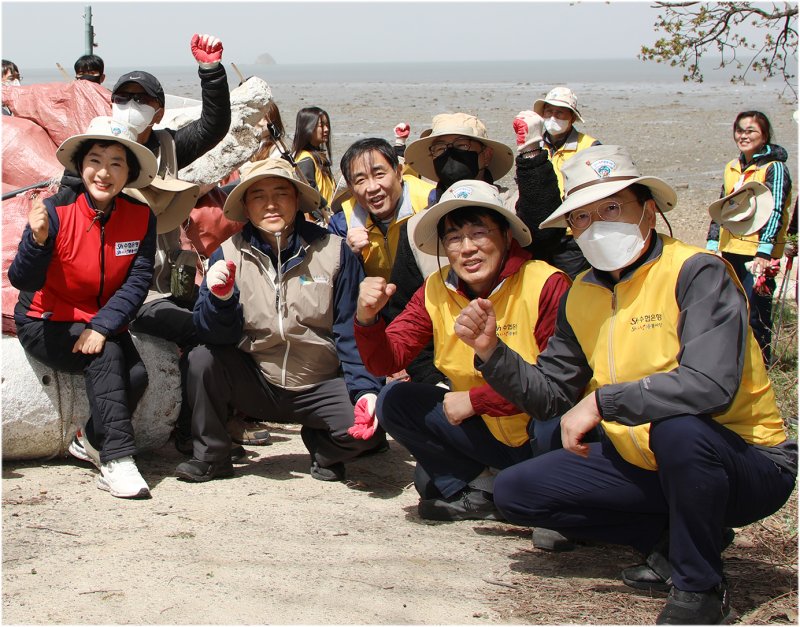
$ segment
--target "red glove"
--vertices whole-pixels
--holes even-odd
[[[394,127],[395,141],[395,145],[401,146],[405,145],[410,133],[410,125],[406,122],[401,122]]]
[[[348,434],[356,439],[367,440],[373,436],[378,426],[378,422],[375,416],[375,407],[377,395],[373,393],[367,393],[360,397],[355,405],[354,412],[354,425],[348,429]]]
[[[218,298],[222,300],[227,300],[232,296],[235,279],[236,267],[233,261],[218,260],[209,269],[207,275],[207,285],[211,292]]]
[[[215,64],[221,61],[223,46],[220,40],[214,36],[206,34],[199,34],[195,33],[191,41],[191,51],[196,60],[201,64]]]
[[[520,111],[513,121],[513,126],[516,136],[517,149],[520,153],[531,149],[540,148],[543,136],[543,128],[544,120],[536,113],[527,109],[526,111]]]
[[[780,259],[771,259],[769,265],[767,265],[763,273],[756,277],[753,288],[756,293],[762,296],[771,296],[772,291],[767,284],[767,279],[776,277],[780,269]]]

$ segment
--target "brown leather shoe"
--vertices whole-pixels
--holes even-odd
[[[271,435],[266,425],[262,423],[246,421],[244,417],[235,413],[229,419],[227,425],[227,430],[233,441],[238,444],[257,446],[271,445]]]

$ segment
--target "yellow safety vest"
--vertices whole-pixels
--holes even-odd
[[[318,191],[327,201],[328,206],[332,202],[335,189],[335,182],[332,177],[327,176],[325,172],[320,168],[310,151],[306,150],[301,150],[294,159],[298,163],[302,160],[307,158],[313,161],[315,169],[315,183]]]
[[[694,255],[710,253],[660,234],[664,244],[661,256],[641,266],[630,276],[616,284],[613,292],[602,286],[582,280],[583,274],[578,276],[567,296],[566,315],[594,375],[584,392],[587,396],[603,385],[636,381],[654,374],[669,372],[678,367],[680,313],[675,294],[679,274],[685,262]],[[759,348],[749,327],[746,332],[745,360],[740,387],[728,409],[712,416],[714,420],[735,432],[750,444],[773,446],[786,440],[783,425]],[[610,420],[602,420],[602,426],[618,452],[627,462],[645,469],[657,470],[657,463],[649,445],[650,422],[632,427]],[[741,290],[733,270],[728,266],[729,274]]]
[[[542,261],[527,261],[518,272],[508,278],[487,298],[492,302],[497,318],[497,335],[509,346],[530,363],[534,363],[539,355],[539,350],[534,334],[539,312],[539,298],[542,289],[549,277],[560,271]],[[437,368],[450,379],[453,391],[466,391],[485,384],[483,377],[474,367],[474,351],[456,336],[453,330],[456,318],[469,302],[467,298],[444,284],[451,266],[445,266],[441,271],[430,276],[425,283],[425,306],[433,324],[434,362]],[[523,412],[510,416],[496,417],[483,414],[482,418],[494,437],[508,446],[517,447],[528,441],[527,426],[531,417]]]
[[[752,181],[765,182],[768,166],[776,162],[775,161],[759,164],[752,164],[742,171],[740,162],[738,158],[727,163],[724,173],[724,191],[726,195],[734,191],[735,187],[739,182]],[[759,232],[746,236],[737,236],[720,226],[719,251],[750,256],[755,256],[759,243]],[[789,210],[791,202],[791,194],[787,194],[782,211],[782,226],[776,236],[771,256],[778,259],[783,255],[789,223]]]

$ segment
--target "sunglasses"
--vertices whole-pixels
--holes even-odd
[[[156,99],[145,93],[131,93],[119,92],[114,94],[113,93],[111,100],[113,104],[127,104],[132,100],[138,104],[151,104]]]

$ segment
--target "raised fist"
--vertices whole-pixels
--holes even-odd
[[[235,279],[236,267],[234,261],[218,260],[209,269],[207,275],[207,285],[210,291],[218,298],[222,300],[228,300],[231,296],[233,292]]]
[[[195,33],[191,41],[191,50],[193,55],[198,62],[203,65],[213,65],[219,63],[221,60],[223,50],[223,46],[220,40],[216,37],[212,35]]]
[[[543,128],[544,122],[543,118],[533,111],[527,110],[519,113],[513,121],[513,126],[516,136],[517,149],[520,153],[530,149],[540,147],[543,137]]]

